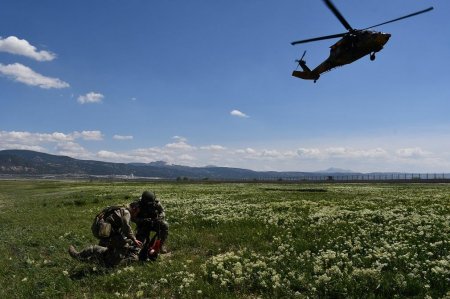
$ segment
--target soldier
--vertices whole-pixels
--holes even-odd
[[[137,202],[139,206],[139,211],[136,217],[132,217],[132,221],[136,223],[137,227],[136,233],[136,237],[139,241],[143,242],[147,239],[148,241],[149,236],[152,231],[156,232],[159,238],[161,247],[160,253],[166,253],[167,251],[164,244],[167,239],[169,226],[165,218],[165,214],[164,209],[160,202],[156,198],[155,194],[148,191],[144,191],[139,201]]]
[[[109,224],[111,229],[109,236],[100,239],[99,245],[92,245],[79,252],[75,248],[72,244],[69,248],[69,254],[74,258],[83,261],[90,261],[95,262],[109,266],[114,266],[123,263],[127,263],[133,261],[138,260],[138,256],[139,250],[142,246],[142,242],[137,239],[136,238],[130,225],[130,219],[139,213],[139,205],[136,203],[130,205],[127,207],[118,207],[106,209],[96,217],[103,217],[103,220]]]

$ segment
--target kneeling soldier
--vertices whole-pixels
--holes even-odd
[[[136,237],[139,241],[144,242],[145,240],[149,240],[149,236],[152,231],[156,232],[160,241],[161,248],[160,253],[166,253],[167,251],[164,245],[165,241],[167,240],[169,227],[168,223],[165,220],[165,214],[164,209],[160,202],[156,198],[155,194],[148,191],[144,191],[139,201],[135,202],[139,205],[139,211],[136,217],[132,217],[131,220],[136,223],[137,227],[136,232]]]

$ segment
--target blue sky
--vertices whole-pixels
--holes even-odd
[[[343,32],[344,28],[321,1],[229,1],[181,0],[163,1],[93,1],[3,0],[0,12],[0,149],[29,149],[79,158],[119,162],[147,162],[162,160],[170,163],[194,166],[214,165],[266,170],[312,171],[335,167],[365,172],[377,171],[450,172],[450,76],[448,70],[450,55],[450,1],[425,1],[383,0],[378,1],[334,0],[335,4],[353,28],[364,28],[432,6],[434,11],[375,29],[393,34],[389,41],[373,63],[367,57],[323,75],[316,84],[291,77],[297,59],[305,49],[308,66],[314,67],[328,57],[329,47],[338,39],[291,46],[290,41]]]

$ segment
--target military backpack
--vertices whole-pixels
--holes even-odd
[[[95,217],[92,224],[91,229],[94,236],[99,239],[106,238],[110,237],[112,229],[112,227],[111,223],[107,221],[107,218],[113,213],[117,210],[121,209],[123,207],[117,206],[109,206],[104,209],[98,214]]]

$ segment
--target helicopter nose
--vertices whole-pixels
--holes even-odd
[[[377,35],[377,39],[378,43],[382,45],[386,44],[389,39],[391,35],[392,34],[384,33],[378,33]]]

